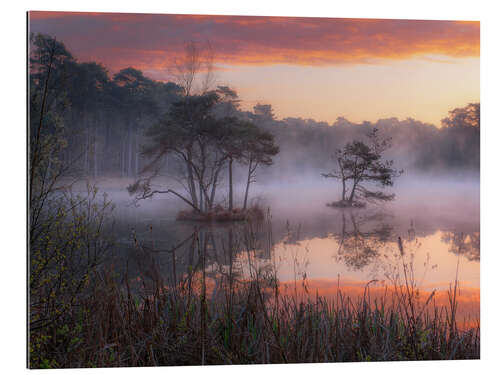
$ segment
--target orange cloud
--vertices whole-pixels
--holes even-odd
[[[320,66],[342,64],[370,64],[386,59],[404,59],[420,56],[427,58],[438,55],[455,58],[479,56],[479,22],[404,20],[313,18],[185,15],[58,12],[30,12],[30,31],[43,32],[55,36],[66,43],[68,48],[81,60],[95,59],[113,70],[131,66],[147,70],[159,70],[171,64],[174,58],[182,55],[185,42],[192,40],[202,42],[209,40],[214,49],[216,63],[235,65],[288,64]]]

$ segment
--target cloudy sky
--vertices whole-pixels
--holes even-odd
[[[479,101],[479,22],[313,18],[247,17],[132,14],[45,12],[31,12],[29,16],[30,31],[47,33],[62,41],[79,61],[96,61],[101,63],[112,73],[129,66],[142,70],[153,79],[170,80],[175,59],[183,56],[185,43],[191,40],[203,44],[208,40],[213,48],[217,83],[235,88],[243,101],[243,108],[250,108],[257,103],[271,103],[278,117],[300,117],[331,122],[341,115],[352,121],[374,120],[391,117],[411,117],[438,125],[449,109]]]

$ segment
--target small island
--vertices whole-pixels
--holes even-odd
[[[178,212],[177,220],[210,221],[238,221],[263,217],[262,209],[257,207],[248,208],[250,185],[256,181],[256,172],[260,166],[270,166],[273,162],[272,157],[279,153],[279,147],[275,144],[273,135],[253,122],[237,116],[238,98],[236,91],[224,86],[218,86],[216,90],[196,95],[189,95],[189,90],[185,88],[186,95],[172,105],[168,112],[146,132],[147,143],[143,145],[142,154],[150,160],[137,180],[126,189],[134,198],[135,202],[152,197],[157,194],[172,194],[190,206],[191,210]],[[177,179],[184,188],[184,193],[171,188],[154,190],[152,181],[156,178],[166,155],[172,156],[178,172]],[[246,175],[244,198],[241,207],[236,207],[234,200],[233,170],[235,163],[245,167]],[[228,189],[227,195],[218,191],[225,176]],[[225,207],[216,201],[227,202]]]
[[[381,139],[378,133],[378,128],[373,128],[366,136],[368,140],[367,144],[361,141],[355,140],[346,144],[343,149],[337,149],[336,153],[331,157],[338,163],[338,169],[328,173],[322,173],[321,175],[326,178],[332,178],[341,180],[342,184],[342,196],[340,200],[335,202],[327,203],[327,206],[338,208],[365,208],[367,202],[385,202],[393,200],[396,194],[389,194],[382,191],[377,191],[371,190],[365,186],[365,183],[373,183],[383,188],[392,186],[395,178],[401,176],[404,170],[396,170],[393,166],[394,160],[383,160],[383,154],[387,149],[391,147],[391,137]],[[351,184],[350,192],[347,197],[347,183]]]

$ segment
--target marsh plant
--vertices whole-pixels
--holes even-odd
[[[135,246],[150,269],[137,277],[128,276],[128,269],[123,277],[104,269],[95,271],[95,282],[86,294],[78,294],[77,302],[65,313],[72,318],[56,324],[37,353],[40,358],[50,359],[49,365],[56,367],[185,365],[365,361],[417,360],[427,359],[466,359],[479,358],[479,323],[473,322],[463,327],[457,324],[457,282],[448,290],[449,306],[438,307],[433,303],[434,293],[423,299],[411,272],[412,265],[404,255],[403,243],[399,241],[401,274],[393,278],[383,294],[374,296],[370,291],[372,282],[367,283],[362,297],[356,298],[344,293],[340,284],[334,297],[322,297],[308,290],[305,278],[287,293],[277,278],[276,261],[270,256],[273,245],[270,219],[215,230],[199,227],[179,245],[187,247],[194,256],[186,271],[167,281],[154,260],[153,252],[164,251],[173,254],[180,248],[156,249],[145,246],[136,239]],[[32,367],[41,367],[42,362],[33,362]],[[68,331],[71,338],[68,346]]]

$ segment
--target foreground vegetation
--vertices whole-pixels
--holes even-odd
[[[280,363],[368,361],[468,359],[480,358],[479,322],[471,322],[460,327],[457,322],[457,283],[448,291],[449,307],[435,307],[432,294],[424,301],[411,277],[409,266],[403,262],[403,274],[395,278],[382,297],[371,297],[369,283],[362,298],[352,299],[339,288],[336,296],[328,299],[317,295],[311,296],[305,286],[289,294],[281,287],[273,267],[259,265],[256,247],[271,245],[269,237],[259,241],[254,223],[246,223],[234,237],[234,247],[244,246],[249,269],[245,276],[237,275],[231,264],[217,273],[209,272],[206,254],[211,239],[202,231],[194,232],[190,242],[199,256],[198,263],[176,282],[165,282],[155,263],[138,279],[104,270],[95,271],[85,293],[50,326],[31,331],[30,367],[92,367]],[[149,250],[136,242],[138,249],[146,256]]]
[[[70,312],[53,327],[32,333],[32,342],[44,341],[32,354],[31,367],[81,367],[233,364],[368,361],[470,359],[479,358],[479,329],[459,331],[450,310],[426,314],[414,320],[407,317],[403,306],[398,308],[386,301],[379,301],[374,309],[366,300],[354,301],[340,293],[336,303],[319,297],[302,304],[290,297],[275,295],[277,304],[271,308],[264,302],[264,292],[258,283],[250,283],[243,289],[219,299],[206,299],[187,290],[158,290],[147,299],[138,300],[122,290],[108,277],[82,303],[80,307]],[[457,307],[452,305],[451,312]]]

